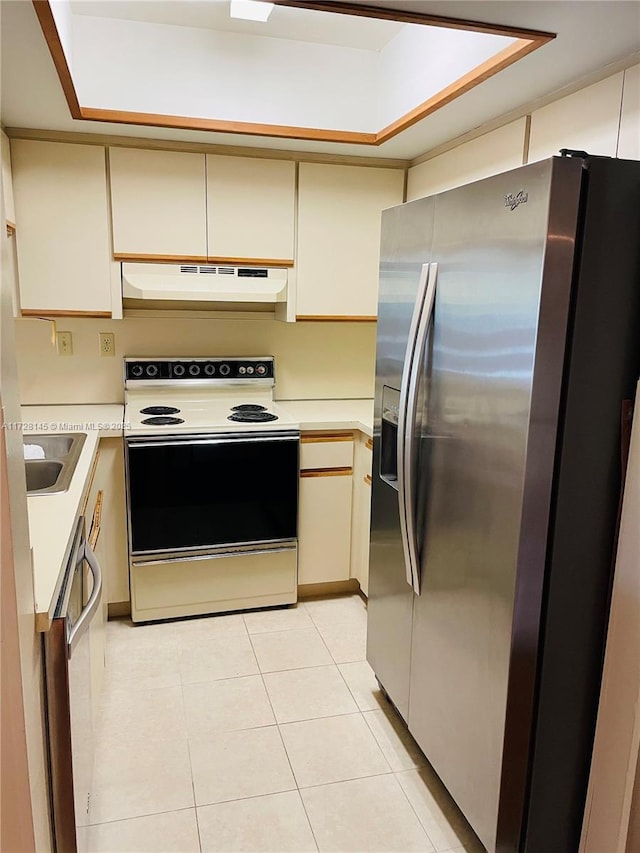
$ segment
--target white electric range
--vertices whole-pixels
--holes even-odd
[[[294,603],[297,596],[297,534],[299,454],[299,429],[273,401],[275,370],[273,356],[246,358],[125,358],[125,438],[132,621],[144,621]]]

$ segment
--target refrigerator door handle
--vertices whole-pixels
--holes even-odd
[[[431,263],[423,266],[416,307],[412,319],[410,341],[407,347],[407,356],[403,373],[398,430],[398,477],[400,504],[400,521],[407,578],[407,582],[412,586],[416,595],[420,595],[420,579],[418,546],[415,527],[414,486],[414,455],[413,451],[419,381],[425,345],[429,331],[433,324],[438,263]]]
[[[68,658],[71,659],[73,651],[80,639],[87,629],[94,614],[99,607],[102,589],[102,574],[100,565],[95,555],[87,542],[84,542],[84,556],[89,566],[93,576],[93,586],[91,594],[79,617],[69,632],[67,640]]]
[[[406,580],[409,585],[415,588],[414,575],[416,568],[414,556],[415,550],[409,544],[408,516],[412,492],[412,480],[411,471],[406,466],[407,455],[411,455],[406,446],[408,432],[407,427],[411,380],[417,345],[418,331],[423,310],[429,277],[429,264],[425,262],[422,266],[407,342],[401,384],[398,416],[397,439],[397,477],[400,525],[405,564]]]

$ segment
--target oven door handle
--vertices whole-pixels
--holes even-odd
[[[281,441],[299,441],[299,435],[286,435],[250,436],[248,435],[228,436],[217,438],[212,438],[176,440],[144,440],[140,441],[134,438],[127,440],[127,444],[130,449],[140,448],[171,447],[213,445],[217,445],[232,442],[255,443]]]

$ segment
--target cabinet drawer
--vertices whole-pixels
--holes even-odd
[[[300,456],[300,470],[315,470],[319,469],[351,467],[353,463],[353,436],[350,432],[342,435],[338,434],[332,435],[303,435],[301,439]]]

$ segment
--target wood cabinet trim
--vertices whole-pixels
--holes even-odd
[[[327,433],[303,433],[300,440],[301,444],[329,442],[353,441],[354,436],[353,432]]]
[[[290,258],[281,259],[275,258],[255,258],[233,257],[214,257],[208,257],[208,263],[222,264],[226,264],[238,266],[257,266],[280,267],[294,267],[294,259]]]
[[[113,253],[113,261],[141,263],[164,263],[162,262],[209,265],[207,264],[242,266],[294,267],[294,259],[230,257],[194,256],[159,254],[119,253]]]
[[[334,476],[352,476],[353,472],[353,467],[339,467],[337,468],[309,469],[303,470],[299,473],[301,478],[327,477]]]
[[[101,523],[103,500],[103,490],[99,490],[97,495],[93,513],[90,531],[88,539],[89,544],[92,550],[96,547],[100,532],[101,527]]]
[[[22,309],[20,314],[24,317],[41,317],[45,318],[54,317],[85,318],[103,318],[112,319],[112,312],[100,311],[67,310],[65,309]]]
[[[167,262],[179,264],[201,264],[205,265],[209,263],[207,256],[198,256],[158,254],[120,253],[113,253],[113,261],[139,263],[160,263]]]
[[[351,316],[347,315],[296,315],[296,321],[301,322],[377,322],[377,316],[371,315],[355,315]]]

